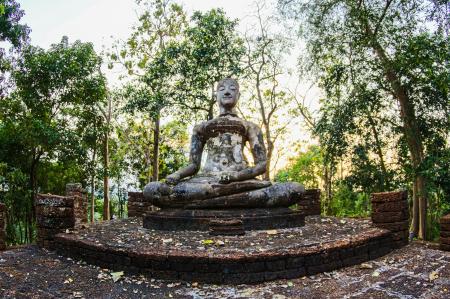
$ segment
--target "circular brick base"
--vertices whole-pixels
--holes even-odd
[[[55,236],[55,246],[58,253],[103,267],[135,273],[143,273],[152,277],[164,279],[233,284],[252,283],[284,278],[291,278],[315,274],[361,263],[385,255],[396,246],[389,231],[372,227],[366,221],[349,219],[345,221],[334,219],[322,219],[318,217],[308,221],[304,227],[264,231],[253,231],[244,236],[220,237],[212,237],[201,231],[187,231],[172,232],[143,229],[139,220],[135,218],[97,225],[76,233],[62,233]]]
[[[274,229],[299,227],[305,225],[305,217],[303,213],[292,210],[288,208],[275,208],[273,209],[241,209],[219,210],[188,210],[168,209],[146,213],[143,219],[143,226],[146,228],[160,230],[181,230],[206,231],[210,229],[210,220],[223,219],[241,219],[244,230],[251,230]]]

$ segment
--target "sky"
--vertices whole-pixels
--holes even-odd
[[[80,40],[84,42],[92,42],[99,52],[103,45],[108,46],[115,39],[124,39],[130,35],[132,25],[136,23],[137,19],[135,0],[19,0],[20,5],[25,11],[25,15],[22,20],[32,28],[31,39],[32,44],[47,48],[50,44],[59,42],[62,36],[67,35],[70,40]],[[229,17],[240,19],[242,28],[246,26],[245,19],[249,15],[254,0],[185,0],[181,2],[187,11],[191,13],[196,10],[206,11],[213,8],[223,8]]]
[[[69,36],[69,42],[77,40],[84,42],[92,42],[97,52],[110,48],[113,42],[117,40],[124,40],[130,35],[132,28],[137,22],[138,13],[135,0],[17,0],[25,12],[21,22],[27,24],[31,29],[30,39],[32,44],[47,49],[51,44],[60,42],[64,35]],[[238,30],[243,33],[248,30],[252,30],[253,19],[250,13],[255,10],[255,0],[183,0],[177,2],[182,4],[189,16],[196,10],[205,11],[215,8],[222,8],[228,17],[240,20]],[[292,144],[292,140],[302,140],[308,142],[309,135],[304,132],[300,133],[298,129],[299,125],[296,121],[291,130],[293,136],[287,136],[287,144]],[[111,85],[118,85],[118,71],[108,70],[105,66],[104,71]],[[295,67],[298,53],[293,53],[289,59],[288,64]],[[283,167],[288,163],[288,156],[295,155],[295,151],[281,160],[277,168]],[[317,102],[316,95],[312,93],[310,102]],[[285,81],[286,85],[292,84]],[[284,148],[280,143],[279,148]],[[301,90],[299,94],[305,94]]]

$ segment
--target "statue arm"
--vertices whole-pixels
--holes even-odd
[[[250,146],[251,151],[254,159],[255,166],[246,168],[242,170],[237,173],[236,177],[231,180],[240,181],[254,178],[262,174],[266,171],[267,159],[266,151],[261,130],[256,125],[252,124],[249,128],[248,135],[248,139]]]
[[[201,134],[199,126],[195,126],[193,134],[191,138],[190,155],[189,163],[187,166],[180,169],[167,177],[166,179],[168,184],[176,184],[180,180],[187,177],[194,175],[199,171],[201,163],[202,154],[204,146],[204,142],[200,134]]]

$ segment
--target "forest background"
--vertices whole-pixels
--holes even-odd
[[[24,11],[16,0],[0,0],[0,201],[7,205],[7,241],[11,244],[31,243],[35,239],[34,199],[37,193],[63,194],[67,183],[80,182],[89,193],[91,222],[126,216],[127,191],[139,190],[149,181],[161,180],[187,162],[190,131],[194,123],[210,119],[217,114],[214,91],[217,82],[224,77],[236,77],[241,84],[240,116],[259,124],[263,130],[269,161],[264,178],[279,181],[299,181],[309,188],[320,188],[322,192],[322,211],[324,215],[362,217],[370,215],[370,193],[402,189],[409,192],[412,237],[435,240],[439,231],[438,218],[450,211],[449,62],[449,3],[445,0],[420,1],[382,0],[287,0],[253,2],[244,20],[238,20],[219,8],[188,12],[181,3],[174,0],[136,0],[134,24],[125,38],[116,38],[99,52],[90,41],[73,41],[65,35],[46,48],[31,44],[30,37],[31,28],[23,22]],[[240,21],[247,25],[243,30]]]

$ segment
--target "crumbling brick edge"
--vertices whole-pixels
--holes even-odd
[[[207,252],[187,252],[175,248],[167,251],[155,250],[142,250],[138,248],[125,248],[102,244],[84,239],[79,239],[75,234],[59,234],[55,236],[55,249],[61,255],[83,260],[90,264],[117,270],[122,270],[132,273],[141,273],[162,279],[191,281],[224,284],[256,283],[278,279],[288,279],[330,271],[344,267],[354,265],[383,256],[403,244],[393,240],[390,231],[376,228],[372,228],[362,233],[342,240],[292,248],[248,254],[239,252],[213,255]]]

